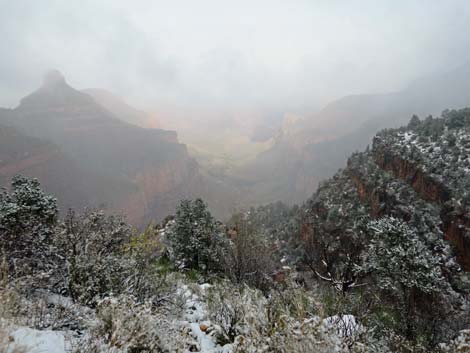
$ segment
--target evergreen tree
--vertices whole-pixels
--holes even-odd
[[[391,217],[385,217],[378,220],[370,222],[368,227],[372,237],[370,244],[363,255],[362,272],[371,274],[377,286],[386,297],[391,294],[395,298],[393,302],[406,322],[404,332],[409,338],[413,338],[415,334],[416,316],[416,308],[419,300],[428,297],[430,301],[433,295],[441,293],[444,289],[445,280],[442,275],[439,260],[418,236],[418,231],[401,220]]]
[[[53,197],[44,193],[37,179],[29,179],[22,176],[15,176],[12,180],[11,193],[6,190],[0,191],[0,250],[7,259],[11,269],[18,275],[28,274],[33,271],[38,272],[52,266],[52,237],[58,214],[57,200]]]
[[[173,257],[178,266],[185,268],[192,268],[206,271],[217,269],[222,249],[223,238],[219,231],[216,223],[203,200],[197,199],[195,200],[185,200],[181,201],[176,210],[175,222],[170,233],[169,239],[171,251]]]
[[[377,280],[378,285],[381,289],[393,291],[399,291],[405,289],[417,289],[425,293],[431,293],[440,290],[440,285],[442,278],[438,260],[419,238],[416,230],[411,227],[406,223],[398,219],[391,217],[386,217],[369,223],[369,229],[372,233],[372,239],[368,248],[363,257],[363,270],[372,273]]]
[[[413,115],[408,124],[408,128],[412,130],[414,130],[418,127],[420,126],[421,122],[418,116],[417,115]]]

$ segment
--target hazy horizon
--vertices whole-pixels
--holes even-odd
[[[84,1],[74,3],[49,0],[43,2],[17,1],[4,4],[0,19],[0,35],[5,39],[0,64],[0,107],[15,107],[20,99],[39,85],[46,70],[56,68],[63,72],[70,84],[79,89],[95,87],[111,90],[137,106],[149,109],[160,106],[169,106],[232,109],[238,107],[257,107],[268,110],[311,110],[319,108],[336,98],[349,94],[387,92],[401,89],[414,80],[429,74],[448,71],[465,63],[470,59],[470,3],[458,1],[437,2],[419,1],[364,1],[362,5],[333,1],[295,1],[288,4],[280,1],[242,1],[229,5],[214,1],[179,1],[169,4],[158,1]]]

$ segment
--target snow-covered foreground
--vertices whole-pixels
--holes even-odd
[[[184,319],[180,324],[184,326],[190,328],[192,336],[197,339],[198,345],[197,350],[202,353],[231,353],[234,349],[234,344],[226,344],[222,346],[216,343],[215,333],[221,328],[216,324],[212,323],[208,318],[208,310],[205,303],[205,299],[196,294],[186,285],[182,285],[177,292],[185,298],[185,308]],[[358,332],[364,328],[358,323],[353,315],[336,315],[322,320],[318,317],[314,316],[310,320],[321,322],[321,326],[326,330],[330,330],[336,333],[340,337],[350,336]],[[208,284],[199,285],[199,290],[202,296],[206,295],[207,290],[212,286]]]
[[[218,345],[214,336],[215,331],[213,325],[208,318],[207,308],[203,298],[196,294],[186,285],[182,285],[178,290],[178,294],[182,295],[185,300],[185,311],[183,315],[183,319],[180,323],[182,326],[190,329],[190,334],[197,340],[199,352],[210,353],[231,353],[233,348],[232,344],[227,344],[223,346]],[[199,288],[201,295],[205,295],[207,290],[212,286],[208,284],[201,284]]]
[[[232,345],[228,344],[221,346],[216,343],[214,325],[209,319],[204,297],[210,285],[206,284],[192,286],[193,290],[186,284],[180,283],[175,294],[183,300],[183,312],[179,320],[175,320],[171,322],[172,330],[181,332],[181,335],[189,338],[196,343],[191,345],[191,351],[210,353],[227,353],[232,352]],[[74,332],[70,332],[34,329],[24,326],[10,326],[6,332],[8,344],[6,353],[26,352],[29,353],[69,353],[72,349],[72,345],[80,345],[82,340],[86,340],[90,335],[86,332],[82,335],[82,339],[77,338]],[[63,306],[72,307],[71,301],[67,298],[49,294],[47,297],[47,302]],[[112,351],[117,353],[126,351],[124,346],[122,350],[114,347]],[[74,306],[77,310],[77,317],[84,309],[79,306]],[[107,351],[106,345],[102,344],[103,351]],[[195,288],[199,294],[194,293]]]
[[[269,338],[263,337],[263,327],[269,320],[264,309],[268,300],[256,292],[248,290],[242,295],[231,297],[230,291],[221,292],[217,285],[188,283],[178,280],[172,295],[180,309],[175,312],[167,311],[165,318],[146,309],[141,310],[131,302],[122,302],[112,299],[107,299],[113,311],[111,336],[110,341],[105,341],[102,333],[97,336],[93,325],[100,324],[99,314],[89,314],[87,321],[91,326],[79,335],[73,331],[37,330],[23,326],[11,326],[9,332],[10,342],[6,353],[16,353],[14,349],[23,348],[18,352],[37,353],[69,353],[74,348],[83,353],[92,347],[101,352],[125,353],[132,346],[134,337],[151,332],[157,332],[156,336],[148,335],[146,339],[155,342],[159,340],[170,352],[233,353],[240,344],[252,344],[265,339],[269,342]],[[363,329],[352,315],[332,316],[323,320],[315,315],[298,322],[290,321],[285,322],[290,328],[285,332],[291,340],[306,339],[311,335],[311,342],[316,342],[315,332],[320,333],[332,346],[339,345],[342,338],[353,335]],[[226,330],[224,319],[219,323],[210,304],[215,291],[221,294],[229,311],[241,305],[244,311],[242,321],[237,322],[235,329],[238,333],[232,343],[221,338]],[[70,303],[69,299],[49,294],[47,302],[65,306],[74,310],[73,315],[79,316],[89,309]],[[264,352],[269,343],[264,343],[249,352]],[[125,326],[133,319],[145,322],[142,326]],[[124,313],[131,312],[130,316],[120,316],[114,310],[118,309]],[[133,331],[136,327],[143,332]],[[178,349],[172,346],[178,343]]]
[[[8,339],[9,343],[7,353],[18,351],[20,352],[35,353],[66,353],[71,347],[67,344],[66,335],[64,332],[58,331],[42,330],[42,331],[33,329],[26,327],[18,327],[10,331]]]

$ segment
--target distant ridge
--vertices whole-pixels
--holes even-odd
[[[73,163],[76,169],[107,182],[95,180],[90,184],[99,183],[102,189],[98,197],[89,197],[88,206],[106,205],[111,210],[125,212],[132,223],[140,225],[152,219],[161,219],[173,212],[176,205],[180,199],[204,196],[211,202],[211,194],[216,202],[224,197],[219,194],[219,188],[210,188],[200,173],[197,162],[189,156],[185,145],[179,143],[175,132],[156,129],[146,129],[123,121],[89,95],[71,87],[60,72],[54,70],[46,73],[42,86],[32,93],[22,99],[18,107],[11,110],[0,110],[0,124],[9,125],[24,136],[49,141],[57,147],[65,157]],[[62,180],[59,173],[56,182],[67,185],[75,180]],[[52,175],[37,175],[44,179],[51,179]],[[57,198],[62,199],[63,191],[58,190]],[[70,204],[82,205],[78,198]],[[220,212],[225,212],[219,203],[216,209]]]
[[[302,202],[317,189],[318,182],[334,174],[345,162],[350,153],[364,149],[378,130],[385,128],[393,128],[405,124],[414,113],[424,117],[430,114],[438,115],[447,108],[463,108],[470,105],[470,62],[458,68],[441,74],[428,76],[415,81],[402,91],[382,94],[370,94],[346,96],[329,104],[319,112],[297,122],[289,127],[289,133],[281,134],[275,145],[269,150],[260,154],[254,161],[235,172],[239,179],[249,181],[251,185],[248,193],[252,199],[282,200],[291,203]]]

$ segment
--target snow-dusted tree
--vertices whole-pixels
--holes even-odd
[[[419,290],[424,293],[429,293],[441,291],[443,279],[438,258],[425,246],[424,242],[420,240],[415,230],[406,223],[398,219],[391,217],[386,217],[369,223],[369,229],[372,231],[373,237],[369,246],[363,257],[364,261],[362,268],[364,271],[372,273],[377,280],[380,289],[395,291],[405,288]]]
[[[43,191],[37,179],[29,179],[22,176],[17,176],[12,179],[11,193],[6,190],[0,191],[0,250],[8,260],[10,268],[17,275],[29,274],[46,271],[54,267],[54,259],[51,238],[55,225],[58,211],[57,200]]]
[[[212,216],[203,200],[197,199],[195,200],[185,200],[181,201],[177,208],[174,225],[171,228],[168,237],[171,255],[178,267],[196,269],[206,271],[218,270],[220,257],[223,250],[224,235],[222,235],[216,222]]]
[[[132,235],[132,229],[121,217],[113,215],[107,216],[101,211],[87,211],[81,215],[77,215],[71,210],[58,228],[56,236],[56,243],[62,255],[66,260],[65,275],[65,290],[72,298],[86,304],[94,304],[97,299],[112,293],[116,294],[124,290],[127,284],[126,280],[131,274],[134,263],[124,255],[124,245],[128,243]]]
[[[358,275],[354,270],[356,265],[360,263],[360,257],[367,241],[364,230],[364,224],[370,219],[358,196],[354,187],[346,173],[342,172],[323,184],[305,207],[306,211],[303,215],[303,222],[302,239],[304,251],[303,261],[312,271],[316,277],[331,284],[337,290],[344,295],[359,284]],[[366,156],[358,154],[351,157],[350,162],[354,161],[361,164],[366,161]]]
[[[446,282],[442,274],[439,260],[419,237],[417,231],[406,223],[398,219],[390,217],[386,217],[370,222],[368,227],[372,236],[371,242],[363,255],[363,262],[359,270],[372,275],[379,289],[386,293],[392,294],[398,301],[403,316],[406,321],[405,335],[413,338],[417,301],[421,298],[442,292]]]

